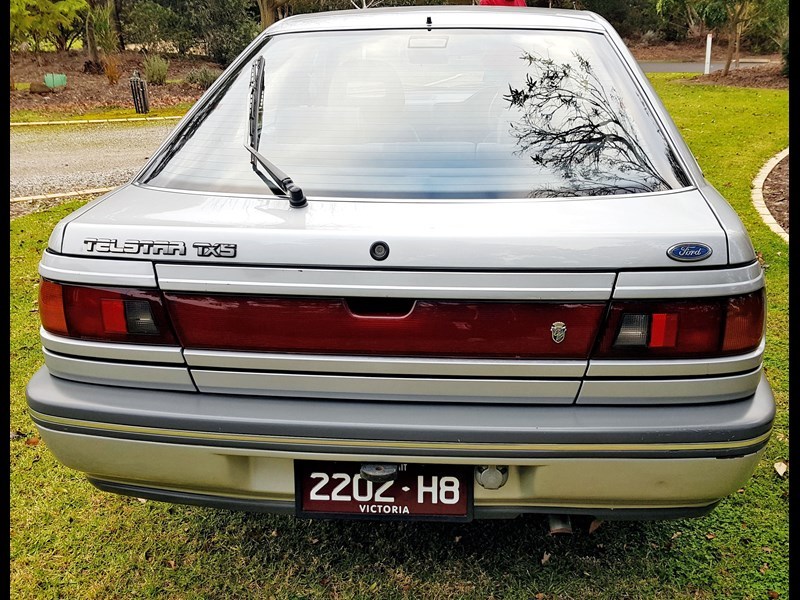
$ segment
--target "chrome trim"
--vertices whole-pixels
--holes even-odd
[[[751,372],[725,377],[686,379],[634,380],[585,380],[577,400],[577,405],[600,404],[618,405],[623,404],[656,405],[718,402],[745,398],[754,394],[761,378],[761,368]]]
[[[58,255],[45,251],[39,264],[39,274],[45,278],[61,282],[80,284],[138,287],[158,287],[152,262],[146,260],[127,260],[99,259]]]
[[[78,340],[55,335],[40,327],[40,336],[44,349],[56,353],[78,357],[86,357],[98,359],[131,362],[147,362],[185,364],[180,347],[176,346],[166,346],[131,344]]]
[[[215,370],[192,369],[191,373],[199,391],[214,393],[230,393],[265,396],[332,398],[372,401],[390,400],[395,401],[529,403],[542,404],[572,404],[580,386],[579,380],[551,381],[540,381],[505,379],[385,377],[238,372]]]
[[[47,415],[29,408],[30,416],[39,423],[72,427],[112,433],[122,433],[190,439],[198,441],[271,443],[276,445],[337,447],[345,449],[351,448],[376,448],[389,451],[413,450],[448,451],[479,451],[510,452],[509,457],[496,459],[513,464],[538,464],[547,459],[513,457],[514,452],[633,452],[666,451],[728,450],[756,446],[768,440],[771,435],[771,430],[753,438],[744,440],[704,442],[640,443],[517,443],[508,444],[408,441],[402,440],[376,440],[305,437],[291,437],[255,434],[243,434],[150,427],[101,422]],[[352,454],[322,454],[315,452],[289,452],[281,450],[263,450],[236,448],[222,448],[214,446],[209,448],[214,454],[233,455],[248,455],[256,453],[272,456],[284,456],[290,458],[308,458],[360,460],[374,455]],[[454,462],[471,463],[486,461],[485,457],[401,455],[396,457],[393,453],[392,458],[397,461],[448,463]],[[376,454],[373,458],[380,459],[381,455]]]
[[[747,266],[718,270],[687,270],[648,272],[639,271],[623,272],[619,274],[612,299],[660,299],[725,296],[752,292],[764,288],[764,277],[762,267],[755,262]]]
[[[609,299],[615,277],[614,273],[524,273],[401,271],[265,268],[237,266],[218,266],[157,264],[156,269],[161,290],[186,292],[332,296],[358,296],[492,300],[601,301]]]
[[[45,364],[52,375],[65,379],[90,383],[146,389],[155,389],[197,392],[187,368],[134,364],[126,364],[68,357],[43,349]]]
[[[580,360],[515,360],[457,359],[350,356],[288,354],[198,350],[185,350],[184,355],[187,364],[191,367],[271,371],[319,372],[386,375],[415,375],[469,377],[580,378],[584,373],[588,362]]]
[[[766,342],[763,339],[758,348],[747,354],[721,358],[705,359],[643,360],[630,359],[624,360],[590,360],[586,377],[659,377],[682,376],[702,376],[744,372],[761,367]]]

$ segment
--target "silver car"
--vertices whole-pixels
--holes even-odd
[[[44,365],[26,387],[31,415],[55,457],[103,490],[157,500],[312,517],[464,520],[535,513],[627,519],[703,516],[751,476],[769,437],[776,407],[762,370],[765,315],[764,276],[744,227],[724,198],[707,182],[663,106],[621,40],[605,20],[587,11],[432,6],[299,15],[280,21],[254,40],[183,119],[134,180],[71,214],[55,227],[39,268]]]

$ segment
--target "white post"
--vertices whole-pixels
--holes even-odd
[[[712,40],[712,35],[710,32],[707,36],[706,46],[705,63],[704,74],[710,74],[711,50]]]

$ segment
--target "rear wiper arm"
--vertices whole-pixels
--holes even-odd
[[[284,194],[288,195],[290,206],[297,208],[303,207],[307,205],[307,200],[301,188],[295,184],[291,178],[265,157],[258,152],[255,148],[245,143],[245,146],[252,156],[253,170],[257,170],[256,163],[259,163],[275,182]]]
[[[264,65],[264,57],[259,57],[252,66],[250,88],[249,123],[248,137],[244,145],[251,155],[251,161],[254,171],[258,170],[258,163],[264,168],[277,185],[289,198],[290,207],[299,208],[307,206],[307,200],[301,188],[293,182],[291,178],[265,157],[257,151],[257,147],[260,139],[263,113]]]

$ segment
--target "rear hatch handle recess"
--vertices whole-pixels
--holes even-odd
[[[294,208],[301,208],[307,206],[307,200],[301,188],[293,182],[291,178],[265,157],[257,150],[261,134],[263,115],[264,69],[265,61],[263,57],[259,57],[252,65],[251,72],[249,103],[249,120],[248,137],[243,146],[251,153],[251,162],[254,171],[258,174],[258,163],[262,166],[284,194],[289,197],[290,206]]]

